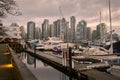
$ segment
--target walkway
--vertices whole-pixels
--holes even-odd
[[[0,80],[15,80],[13,77],[14,75],[10,73],[13,73],[13,67],[11,63],[11,59],[9,51],[7,47],[5,46],[7,45],[0,44]]]

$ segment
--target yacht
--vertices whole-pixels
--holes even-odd
[[[60,46],[56,47],[55,47],[51,50],[54,52],[56,52],[61,53],[62,51]]]
[[[71,43],[66,43],[62,40],[58,39],[60,38],[53,37],[49,37],[47,41],[44,42],[44,49],[47,50],[52,50],[56,47],[62,50],[62,49],[67,48],[69,47],[67,46],[72,47],[75,45]]]
[[[48,40],[43,42],[44,46],[45,51],[46,50],[51,50],[55,48],[53,47],[59,47],[60,45],[58,44],[63,43],[65,42],[59,39],[60,38],[53,37],[49,37]]]
[[[40,50],[44,50],[44,45],[40,40],[39,42],[35,44],[36,48],[36,49],[42,51]]]
[[[84,54],[90,56],[104,56],[113,55],[113,54],[109,52],[110,51],[105,49],[105,48],[98,46],[93,46],[91,47],[86,49],[88,50],[84,51]]]

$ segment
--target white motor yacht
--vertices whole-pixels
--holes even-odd
[[[58,39],[60,38],[53,37],[49,37],[47,41],[44,42],[44,49],[47,50],[51,50],[55,47],[60,47],[62,49],[67,48],[69,47],[67,46],[72,47],[75,45],[71,43],[66,43],[62,40]]]

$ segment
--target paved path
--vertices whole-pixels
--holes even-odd
[[[9,51],[6,45],[0,44],[0,80],[14,80],[13,75],[14,77],[13,72],[13,67],[11,63],[11,58],[9,52]]]

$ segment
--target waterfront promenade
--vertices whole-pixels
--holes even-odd
[[[5,44],[1,43],[0,46],[0,80],[37,80],[35,77],[29,70],[25,65],[25,63],[24,65],[20,59],[19,59],[17,55],[8,45],[9,44]]]
[[[0,44],[0,80],[14,80],[14,76],[13,78],[14,75],[12,74],[13,72],[13,67],[11,63],[11,58],[10,53],[8,47],[5,46],[7,45],[4,45]]]

